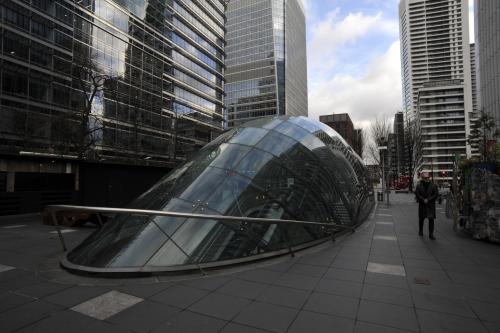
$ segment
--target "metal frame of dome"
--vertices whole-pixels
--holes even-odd
[[[331,236],[328,226],[340,229],[350,228],[359,224],[367,217],[374,204],[372,192],[362,160],[334,130],[323,124],[304,117],[291,117],[285,116],[252,121],[225,133],[204,147],[191,159],[164,177],[154,186],[131,204],[130,208],[149,212],[145,217],[122,212],[68,253],[61,263],[63,267],[80,272],[107,273],[153,273],[206,268],[238,263],[279,255],[323,242]],[[172,216],[178,211],[183,217]]]

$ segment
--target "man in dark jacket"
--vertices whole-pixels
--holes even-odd
[[[438,196],[438,190],[436,186],[430,180],[429,175],[426,171],[421,174],[421,182],[416,186],[415,194],[419,203],[419,235],[423,237],[423,226],[425,218],[427,218],[429,222],[429,238],[433,240],[435,239],[434,234],[434,221],[436,214],[435,206],[435,202]]]

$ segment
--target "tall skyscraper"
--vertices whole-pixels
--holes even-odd
[[[496,0],[475,0],[475,34],[476,52],[478,59],[477,68],[478,66],[478,73],[479,109],[495,117],[497,126],[500,126],[500,1]]]
[[[34,177],[50,172],[55,185],[57,176],[78,178],[78,159],[112,165],[143,165],[172,167],[183,161],[185,157],[219,134],[223,127],[223,83],[225,2],[221,0],[140,0],[130,1],[108,0],[53,1],[35,0],[5,0],[0,3],[0,37],[2,44],[0,63],[0,174],[7,173],[6,191],[15,192]],[[77,181],[67,181],[68,190],[79,190]]]
[[[302,115],[307,116],[307,76],[305,26],[305,15],[303,6],[300,0],[231,0],[227,6],[226,38],[225,101],[229,128],[255,118],[278,115]]]
[[[468,19],[468,0],[401,0],[399,4],[403,93],[403,104],[408,122],[414,124],[418,137],[415,149],[415,171],[431,171],[436,182],[451,180],[452,165],[455,155],[471,157],[471,148],[467,141],[470,130],[470,118],[473,110]]]

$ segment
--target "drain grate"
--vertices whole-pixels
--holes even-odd
[[[415,277],[414,279],[414,283],[417,284],[429,285],[431,284],[430,279],[423,277]]]

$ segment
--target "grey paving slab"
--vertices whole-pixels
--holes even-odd
[[[244,271],[238,274],[238,278],[244,280],[257,282],[271,284],[275,282],[283,273],[283,272],[264,269],[254,269],[250,270]]]
[[[313,265],[297,263],[291,267],[287,273],[299,274],[309,276],[318,277],[322,277],[328,269],[328,267],[322,266]]]
[[[359,321],[357,321],[355,326],[354,333],[407,333],[412,331],[393,328],[391,327],[379,325],[376,324]]]
[[[411,307],[413,305],[412,298],[410,292],[406,289],[396,288],[384,286],[379,286],[375,285],[365,284],[363,288],[362,295],[361,297],[364,299],[381,302]]]
[[[244,325],[235,323],[229,323],[219,332],[224,333],[260,333],[271,332],[271,331],[259,329],[257,328]]]
[[[498,323],[487,322],[483,322],[483,325],[486,326],[487,330],[491,333],[499,333],[500,331],[500,324]]]
[[[406,272],[404,266],[400,265],[393,265],[374,262],[368,262],[367,271],[368,272],[375,273],[392,275],[399,276],[405,276]]]
[[[218,293],[229,294],[227,295],[242,297],[250,299],[255,299],[268,285],[256,282],[234,279],[218,289]]]
[[[330,253],[327,255],[311,255],[305,256],[299,259],[298,262],[304,264],[320,266],[324,267],[328,267],[334,259],[335,255],[334,253]]]
[[[287,287],[290,287],[298,289],[309,290],[313,290],[319,279],[319,277],[306,276],[301,274],[288,273],[283,275],[273,283],[276,285],[279,285]]]
[[[90,332],[94,333],[99,332],[132,332],[122,328],[114,327],[110,324],[104,323],[96,319],[68,310],[65,311],[61,311],[34,323],[16,332],[27,333],[85,333]]]
[[[463,317],[467,317],[476,318],[476,316],[465,301],[460,299],[447,297],[440,295],[434,295],[421,292],[417,292],[413,291],[412,293],[414,302],[416,308],[427,310],[459,315]]]
[[[115,324],[121,327],[142,333],[148,332],[157,327],[164,322],[173,314],[180,311],[178,309],[164,304],[148,301],[146,300],[124,310],[108,318],[107,321]]]
[[[36,300],[31,297],[24,296],[22,295],[18,295],[10,292],[7,292],[0,294],[0,313],[4,312],[22,305],[28,303],[35,301]]]
[[[34,301],[4,312],[0,314],[1,332],[11,332],[34,323],[54,313],[63,309],[59,306],[41,301]]]
[[[1,275],[5,274],[10,276],[1,282],[0,280],[0,292],[5,291],[14,291],[20,288],[22,288],[40,283],[40,280],[30,273],[23,271],[17,270],[11,270],[0,274]]]
[[[364,282],[368,284],[378,285],[399,288],[408,289],[408,282],[406,278],[402,276],[393,275],[378,273],[366,272],[366,274]]]
[[[333,332],[340,333],[351,333],[353,330],[355,321],[351,319],[309,312],[310,311],[301,311],[290,327],[287,333],[302,333],[306,332],[311,333],[329,333]]]
[[[168,283],[150,283],[146,284],[131,284],[121,285],[113,287],[113,289],[131,295],[143,298],[147,298],[151,297],[172,286],[172,284]]]
[[[41,298],[48,295],[56,293],[63,290],[71,287],[70,285],[60,284],[49,282],[44,281],[40,281],[40,283],[35,284],[26,286],[15,290],[16,293],[36,298]]]
[[[309,298],[307,302],[304,307],[304,310],[331,315],[333,315],[355,319],[357,313],[359,302],[358,298],[347,297],[328,294],[318,292],[314,292]]]
[[[109,291],[109,289],[100,287],[73,286],[69,288],[50,295],[43,298],[45,301],[56,304],[66,307],[71,307],[95,297],[102,295]]]
[[[359,298],[361,294],[362,287],[361,283],[346,281],[325,278],[321,279],[316,288],[316,291],[334,294],[342,296],[352,297]]]
[[[357,270],[353,270],[337,268],[334,267],[329,269],[328,270],[325,274],[324,277],[331,279],[341,280],[362,283],[365,277],[365,272],[363,271]]]
[[[366,270],[367,262],[367,258],[357,259],[351,258],[353,259],[335,259],[332,264],[331,267],[344,269],[359,270],[364,271]]]
[[[181,311],[183,312],[176,313],[168,317],[167,320],[151,331],[151,333],[163,333],[167,332],[169,333],[173,332],[178,333],[198,333],[202,332],[211,333],[219,332],[227,323],[227,321],[188,311]]]
[[[399,266],[403,266],[403,260],[400,255],[399,256],[397,251],[394,255],[382,255],[374,253],[372,253],[369,257],[369,261],[371,262],[375,262],[381,264],[392,265]]]
[[[112,290],[104,294],[91,299],[74,306],[70,309],[72,310],[91,317],[102,320],[106,319],[142,301],[144,299]]]
[[[365,300],[361,300],[357,317],[359,320],[373,323],[396,328],[418,332],[419,329],[414,309],[413,308]]]
[[[433,270],[442,270],[443,266],[438,262],[434,259],[435,260],[426,260],[420,259],[408,258],[404,260],[405,267],[410,268],[417,268]]]
[[[179,308],[183,309],[188,307],[203,297],[208,294],[208,291],[181,285],[174,285],[161,292],[156,294],[149,299]]]
[[[418,320],[423,332],[436,333],[446,332],[467,333],[484,333],[489,331],[481,324],[480,320],[448,314],[417,309]]]
[[[487,302],[483,302],[476,300],[469,300],[467,303],[471,306],[474,312],[481,320],[486,321],[500,323],[500,304],[491,303]]]
[[[268,287],[258,296],[257,300],[262,302],[285,306],[299,309],[303,306],[310,294],[309,291],[273,285]]]
[[[297,260],[288,259],[287,261],[281,263],[275,264],[270,265],[263,267],[263,269],[280,272],[285,272],[289,270],[290,268]]]
[[[451,284],[452,282],[448,276],[448,274],[443,270],[431,270],[427,269],[415,268],[408,267],[406,270],[407,276],[408,281],[414,281],[415,277],[421,278],[425,278],[429,279],[432,283]]]
[[[266,303],[258,302],[253,302],[236,316],[232,321],[239,323],[262,329],[269,330],[275,332],[285,332],[295,318],[298,312],[298,310]]]
[[[214,291],[221,287],[235,277],[232,276],[217,276],[213,277],[206,277],[190,279],[179,282],[184,285],[196,288],[210,291]]]
[[[215,293],[211,293],[190,307],[189,310],[191,311],[210,316],[226,320],[230,320],[240,312],[245,307],[251,302],[250,300],[243,298],[226,295]]]

